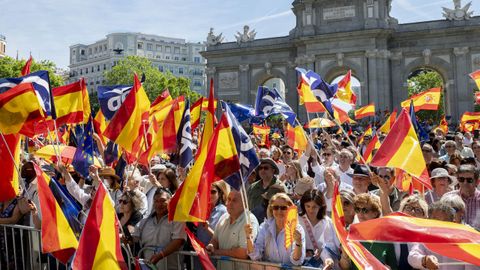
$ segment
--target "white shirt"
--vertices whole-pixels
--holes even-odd
[[[422,266],[422,261],[423,257],[429,255],[433,255],[437,258],[439,263],[458,262],[458,261],[438,254],[433,252],[428,249],[422,244],[416,243],[418,244],[414,244],[410,247],[410,251],[408,257],[408,262],[413,268],[420,269],[427,269]],[[441,265],[438,270],[469,270],[478,269],[476,266],[470,265]]]
[[[312,169],[312,170],[315,174],[314,178],[315,184],[315,186],[319,186],[322,183],[324,183],[324,173],[326,169],[326,168],[330,168],[330,167],[335,169],[339,166],[334,161],[331,166],[325,166],[324,164],[320,165],[313,166]]]
[[[308,218],[304,214],[304,216],[298,218],[300,224],[305,231],[306,239],[306,249],[315,250],[312,240],[316,242],[317,247],[322,250],[320,255],[323,262],[328,258],[334,259],[330,253],[325,247],[327,247],[334,252],[339,256],[340,243],[333,228],[333,224],[330,218],[326,216],[321,220],[314,226],[313,226]],[[314,239],[310,239],[307,226],[310,226],[314,237]]]
[[[287,251],[285,247],[285,230],[283,229],[276,236],[276,225],[274,217],[269,219],[264,221],[260,226],[258,234],[254,244],[254,252],[249,254],[249,255],[252,260],[260,261],[262,260],[270,262],[292,265],[301,265],[305,258],[305,233],[302,227],[298,223],[296,229],[299,230],[302,236],[302,251],[299,260],[293,260],[293,250],[296,246],[294,242]]]

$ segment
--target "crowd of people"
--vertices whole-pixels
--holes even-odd
[[[156,156],[150,161],[150,166],[128,166],[120,176],[112,166],[90,167],[90,176],[84,179],[69,164],[53,163],[31,155],[23,160],[21,166],[22,189],[17,198],[0,203],[0,224],[20,224],[40,228],[42,218],[39,209],[38,190],[34,162],[48,174],[56,177],[83,210],[78,220],[85,221],[99,183],[103,183],[108,189],[118,215],[122,242],[129,247],[134,256],[143,257],[146,263],[157,265],[158,269],[178,269],[176,251],[192,249],[187,240],[185,227],[189,228],[205,246],[209,255],[298,266],[302,265],[326,269],[356,269],[355,265],[343,249],[335,232],[331,217],[334,186],[338,183],[346,228],[352,224],[378,218],[398,211],[415,217],[461,223],[480,231],[480,142],[469,133],[444,134],[440,131],[430,133],[430,140],[422,145],[422,152],[429,172],[432,190],[403,190],[397,185],[396,172],[392,167],[370,168],[362,164],[357,157],[362,154],[372,137],[366,134],[359,145],[360,134],[345,135],[315,129],[310,135],[311,141],[304,152],[298,152],[286,143],[284,137],[272,138],[270,145],[256,146],[260,164],[248,178],[246,193],[232,188],[223,180],[211,184],[208,221],[199,224],[168,221],[168,204],[185,177],[185,169],[176,167],[166,155]],[[456,260],[434,253],[412,239],[412,243],[396,243],[362,242],[365,248],[390,269],[478,269],[478,266],[466,264],[446,265]],[[295,205],[298,209],[298,223],[294,231],[292,246],[285,247],[285,223],[288,208]],[[234,269],[230,262],[217,260],[216,269]],[[12,259],[2,250],[2,267]],[[201,269],[200,261],[194,261],[193,266],[186,262],[186,268]],[[6,235],[1,232],[0,247],[5,248]],[[243,267],[238,263],[235,270]],[[386,136],[379,134],[381,141]],[[96,134],[96,143],[101,143]],[[98,157],[101,161],[103,152]]]

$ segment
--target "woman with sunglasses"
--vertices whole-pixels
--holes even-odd
[[[380,200],[377,196],[367,193],[363,193],[356,196],[354,200],[354,209],[359,222],[375,219],[380,217],[382,209],[381,207]],[[368,242],[361,242],[364,247],[382,263],[392,269],[397,269],[397,263],[394,246],[390,243]],[[342,252],[341,258],[339,262],[341,269],[357,269],[346,254],[346,252]]]
[[[133,190],[131,191],[125,191],[119,200],[119,204],[120,204],[118,216],[120,223],[123,229],[123,235],[122,239],[127,243],[131,244],[132,239],[130,234],[133,233],[135,228],[135,225],[142,220],[143,216],[140,211],[143,206],[142,198],[138,190]]]
[[[304,264],[305,266],[318,267],[323,264],[326,269],[333,269],[334,263],[333,258],[338,258],[339,253],[338,249],[340,245],[335,233],[331,219],[326,214],[326,205],[323,193],[315,189],[311,189],[304,193],[300,201],[299,223],[306,233],[306,255],[307,259]]]
[[[210,215],[208,221],[204,223],[199,223],[197,231],[197,236],[200,241],[206,245],[208,244],[213,236],[215,227],[220,219],[227,211],[225,204],[227,199],[228,194],[230,191],[229,185],[222,180],[220,181],[214,182],[211,186],[209,208],[210,206]]]
[[[288,248],[285,248],[285,224],[289,207],[294,205],[292,201],[288,195],[284,193],[277,193],[270,199],[267,212],[268,219],[263,222],[260,226],[258,234],[254,244],[252,239],[253,231],[252,226],[248,224],[244,227],[247,237],[247,250],[251,259],[258,261],[266,261],[276,263],[291,265],[301,265],[305,258],[305,237],[303,228],[297,224],[293,237],[292,245]]]

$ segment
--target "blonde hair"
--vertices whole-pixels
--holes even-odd
[[[290,198],[286,193],[282,192],[281,192],[274,195],[270,198],[267,210],[267,217],[269,218],[273,217],[273,212],[272,205],[274,201],[278,199],[282,199],[287,202],[288,206],[290,206],[294,205],[293,201]]]
[[[359,205],[363,205],[366,207],[371,208],[371,210],[378,213],[377,217],[381,216],[382,211],[381,204],[380,200],[378,196],[366,193],[361,193],[363,194],[356,195],[354,199],[354,207],[358,207]]]
[[[219,201],[223,204],[225,204],[227,200],[227,197],[230,191],[230,187],[229,186],[225,181],[221,180],[213,183],[212,186],[213,186],[219,190],[222,194],[221,193],[221,197],[219,197]]]

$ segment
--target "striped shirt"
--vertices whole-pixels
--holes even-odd
[[[466,206],[464,220],[465,218],[465,223],[473,227],[478,230],[480,229],[480,192],[477,188],[475,191],[474,195],[468,198],[465,198],[461,195],[459,190],[455,190],[447,193],[448,194],[453,194],[461,196]]]

